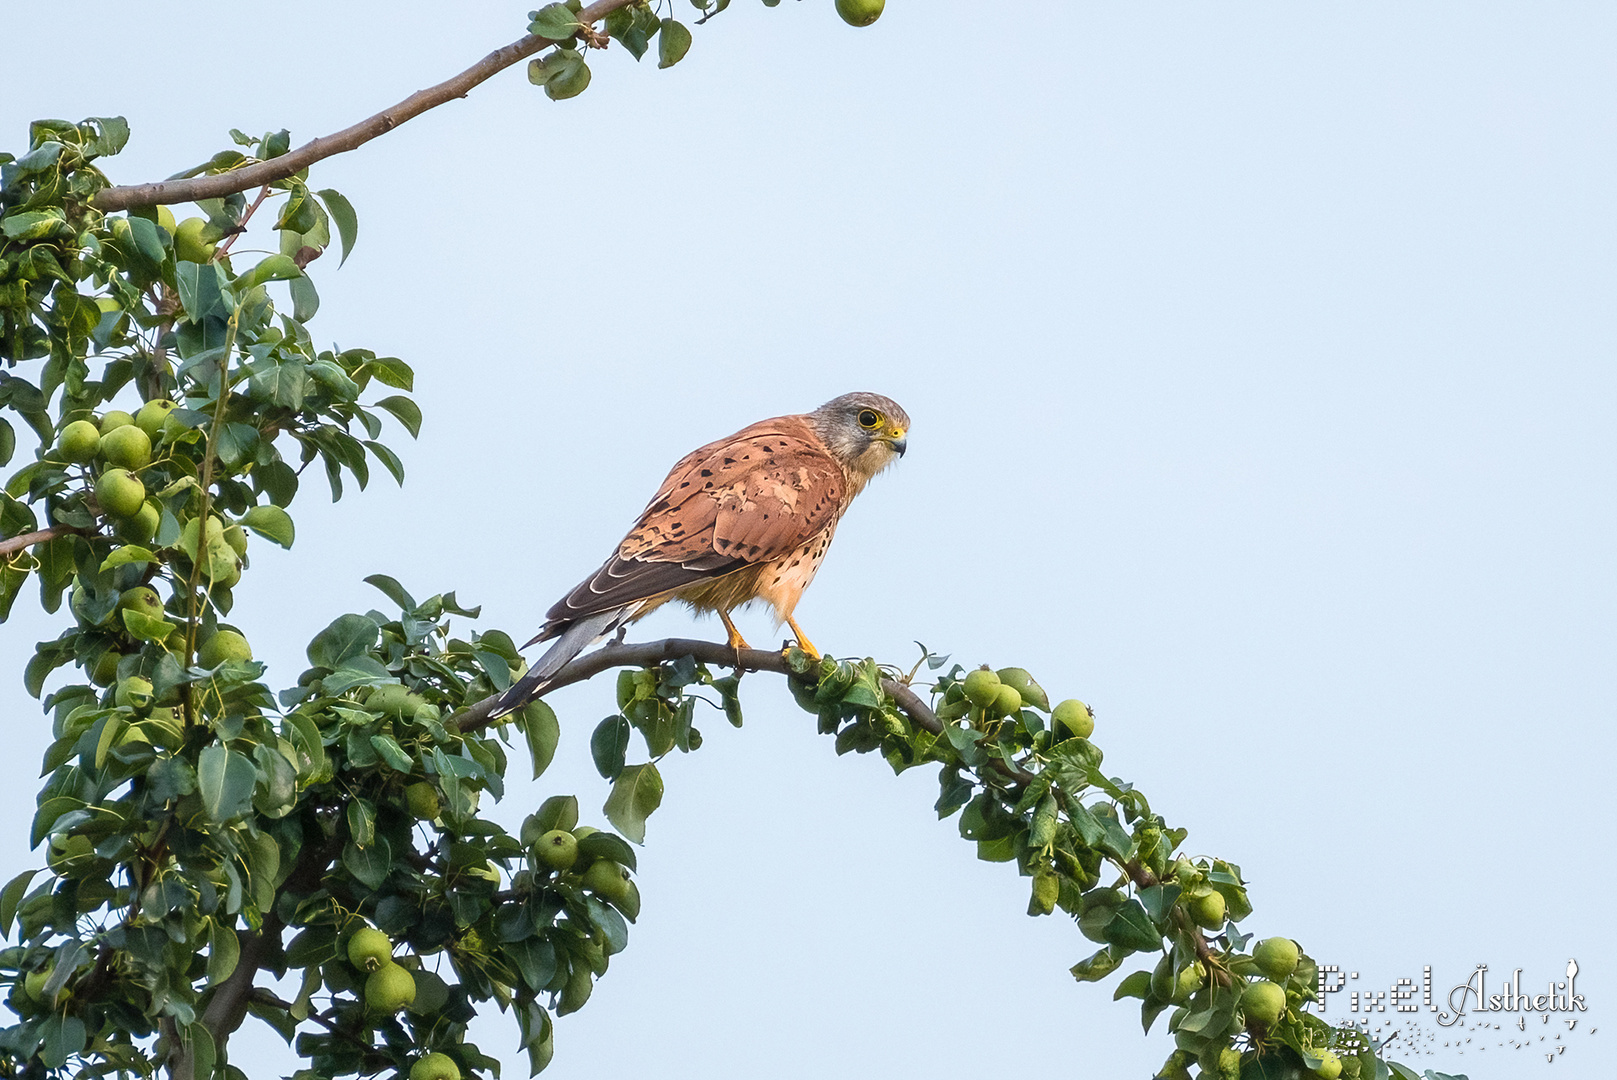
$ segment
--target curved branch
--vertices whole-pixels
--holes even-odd
[[[495,74],[556,43],[530,34],[489,54],[478,63],[446,81],[417,92],[397,104],[332,135],[320,137],[284,155],[225,173],[188,178],[106,188],[95,195],[92,202],[102,212],[220,197],[283,180],[328,157],[351,151],[432,108],[466,96],[471,90]],[[598,0],[578,13],[578,21],[587,27],[637,0]]]
[[[757,649],[734,649],[723,643],[675,638],[639,644],[611,644],[574,660],[561,670],[548,685],[545,692],[588,679],[606,670],[621,667],[645,667],[689,657],[701,663],[732,667],[738,671],[774,672],[792,678],[803,678],[792,671],[783,652]],[[883,677],[881,687],[916,725],[934,734],[942,734],[943,726],[926,702],[907,685],[891,678]],[[498,698],[496,694],[473,704],[455,717],[460,730],[466,732],[481,730],[489,725],[489,714]]]
[[[7,558],[18,551],[63,536],[85,532],[80,527],[66,525],[57,525],[49,528],[28,533],[0,541],[0,558]]]

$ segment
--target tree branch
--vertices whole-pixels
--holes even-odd
[[[783,652],[757,649],[734,649],[723,643],[677,638],[632,645],[611,644],[575,659],[561,670],[548,685],[545,692],[588,679],[606,670],[621,667],[644,667],[688,657],[701,663],[732,667],[738,671],[774,672],[792,678],[802,678],[792,671]],[[883,689],[915,724],[934,734],[942,734],[943,726],[926,702],[907,685],[888,677],[882,677],[881,684]],[[498,693],[473,704],[454,718],[462,732],[480,731],[489,725],[489,714],[498,698]]]
[[[75,526],[57,525],[46,529],[19,535],[0,542],[0,558],[8,558],[18,551],[63,536],[86,531]]]
[[[283,180],[328,157],[351,151],[432,108],[466,96],[471,90],[500,71],[556,43],[530,34],[489,54],[483,60],[450,79],[417,92],[397,104],[332,135],[320,137],[284,155],[225,173],[102,189],[91,202],[104,213],[135,207],[186,202],[223,196]],[[597,0],[578,13],[578,21],[587,27],[637,0]]]

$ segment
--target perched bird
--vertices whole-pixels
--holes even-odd
[[[905,453],[910,418],[899,405],[882,395],[859,392],[837,397],[810,413],[770,418],[702,447],[679,461],[608,561],[549,610],[544,626],[528,644],[555,639],[555,643],[497,702],[490,717],[506,715],[543,693],[552,677],[593,642],[673,599],[700,611],[718,613],[733,648],[748,647],[729,616],[732,609],[758,599],[772,605],[778,621],[791,625],[799,649],[819,655],[793,618],[794,608],[822,562],[839,520],[868,481]]]

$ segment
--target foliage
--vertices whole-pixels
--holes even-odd
[[[95,208],[108,182],[97,163],[125,145],[127,125],[111,118],[34,124],[24,155],[0,154],[0,361],[0,466],[32,435],[32,452],[0,492],[0,620],[34,579],[43,608],[68,624],[27,662],[25,681],[53,724],[31,837],[47,862],[0,889],[0,931],[17,942],[0,952],[0,978],[17,1021],[0,1031],[0,1075],[172,1074],[181,1080],[244,1078],[228,1039],[249,1014],[282,1034],[316,1077],[448,1069],[497,1073],[499,1064],[465,1039],[468,1021],[489,1001],[513,1014],[535,1073],[553,1056],[553,1018],[583,1007],[640,910],[634,849],[663,796],[662,759],[701,747],[694,702],[704,693],[739,727],[738,681],[688,658],[618,673],[616,712],[594,728],[590,750],[610,789],[602,811],[618,833],[582,826],[576,797],[552,796],[512,835],[479,813],[482,798],[503,795],[508,739],[521,735],[538,779],[561,734],[550,707],[537,701],[492,730],[467,713],[524,670],[511,638],[497,630],[455,634],[450,621],[477,617],[450,593],[419,602],[392,578],[369,578],[397,611],[340,614],[310,642],[297,684],[273,693],[242,629],[227,622],[255,537],[290,549],[303,473],[318,460],[335,501],[379,464],[402,484],[403,463],[382,440],[385,414],[414,436],[422,421],[408,364],[364,349],[319,349],[307,329],[320,304],[309,269],[336,242],[345,258],[358,234],[353,207],[297,170],[259,190],[201,201],[183,222],[155,204],[112,215]],[[1314,963],[1305,956],[1283,975],[1278,1017],[1265,1023],[1242,991],[1261,976],[1238,925],[1251,911],[1238,866],[1181,853],[1185,831],[1169,827],[1135,788],[1103,773],[1087,706],[1050,703],[1026,672],[949,672],[936,679],[929,708],[892,669],[790,654],[789,687],[842,753],[879,751],[895,770],[940,765],[939,816],[955,816],[981,859],[1009,863],[1030,880],[1029,915],[1066,911],[1101,949],[1072,967],[1079,981],[1101,981],[1137,955],[1149,965],[1120,979],[1115,996],[1140,998],[1146,1031],[1165,1010],[1176,1046],[1162,1076],[1278,1077],[1328,1071],[1333,1052],[1347,1078],[1413,1075],[1301,1009],[1313,996]],[[573,97],[591,80],[580,50],[616,40],[638,60],[656,42],[662,67],[690,49],[690,30],[644,2],[617,6],[598,34],[573,2],[531,12],[531,32],[555,44],[528,71],[553,99]],[[288,154],[289,135],[246,136],[185,175],[222,175]],[[242,257],[233,246],[269,214],[278,250]],[[260,970],[300,980],[292,1001],[254,984]],[[636,731],[647,758],[629,763]],[[729,0],[704,0],[704,21]]]

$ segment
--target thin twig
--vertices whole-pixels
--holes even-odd
[[[23,549],[67,535],[83,533],[87,531],[75,526],[57,525],[46,529],[27,533],[0,541],[0,558],[6,558]]]
[[[225,173],[103,189],[91,200],[100,211],[111,212],[135,207],[186,202],[220,197],[283,180],[330,156],[350,151],[435,107],[463,97],[491,76],[556,43],[530,34],[487,55],[483,60],[448,80],[418,92],[387,109],[332,135],[320,137],[286,154]],[[587,27],[638,0],[598,0],[578,13],[578,21]]]

